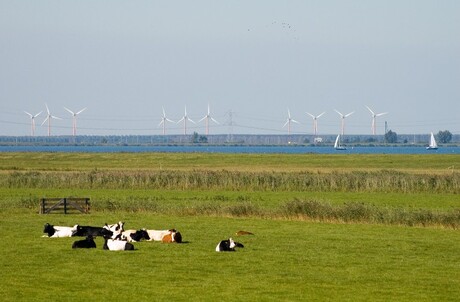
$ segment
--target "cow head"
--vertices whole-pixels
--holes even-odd
[[[233,239],[231,238],[228,239],[229,244],[229,248],[232,249],[233,249],[237,246],[236,245]]]
[[[180,243],[182,243],[182,237],[180,232],[176,232],[172,234],[173,240],[173,242]]]

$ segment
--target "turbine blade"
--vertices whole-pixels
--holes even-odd
[[[87,107],[86,107],[82,109],[75,114],[77,115],[81,113],[87,109]]]
[[[43,111],[41,111],[34,116],[34,117],[38,117]]]
[[[215,122],[217,124],[219,124],[219,122],[213,118],[211,116],[211,120]]]
[[[308,115],[314,119],[315,119],[315,116],[312,114],[308,112],[306,112]]]
[[[375,114],[368,106],[364,106],[372,113],[370,114],[375,115]]]
[[[48,121],[49,117],[48,115],[45,120],[42,122],[41,127],[43,125]]]
[[[316,118],[320,118],[321,116],[325,114],[325,112],[322,112],[321,114],[316,117]]]
[[[204,117],[197,122],[201,122],[207,118],[209,116],[206,116]]]
[[[283,124],[283,128],[288,124],[290,120],[288,119],[284,125]]]
[[[382,113],[376,114],[377,118],[379,116],[381,116],[389,113],[387,112]]]
[[[340,112],[338,110],[334,109],[341,117],[344,117],[344,115]]]
[[[75,115],[75,113],[69,109],[65,107],[63,108],[73,115]]]
[[[353,114],[354,112],[355,111],[351,112],[344,116],[345,118]]]
[[[26,114],[30,116],[30,118],[33,118],[34,116],[28,112],[26,111],[24,111]]]
[[[290,120],[295,123],[300,124],[299,122],[293,119]]]
[[[48,107],[46,103],[45,104],[47,111],[48,115],[50,115],[50,112]]]

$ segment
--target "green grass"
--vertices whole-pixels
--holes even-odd
[[[459,231],[460,180],[457,170],[460,165],[460,155],[366,155],[196,154],[134,153],[100,154],[48,153],[0,153],[0,227],[4,244],[0,252],[0,294],[3,301],[74,301],[103,300],[205,301],[228,300],[259,301],[456,301],[460,295],[460,235]],[[137,243],[135,252],[112,252],[102,250],[102,238],[95,239],[99,247],[94,250],[72,250],[71,245],[75,238],[41,238],[43,225],[47,222],[57,225],[100,225],[125,220],[127,228],[176,228],[182,233],[186,244]],[[91,197],[92,210],[90,215],[38,214],[38,200],[43,197],[64,197],[68,196]],[[239,230],[253,231],[255,236],[237,237],[246,247],[234,253],[217,253],[213,250],[218,242]],[[453,221],[449,226],[435,221],[444,215]],[[316,211],[320,215],[339,215],[339,218],[319,218],[311,213]],[[384,216],[399,218],[399,222],[382,220]]]
[[[95,300],[118,301],[126,300],[187,301],[194,300],[205,301],[228,300],[259,301],[327,300],[354,301],[455,301],[460,295],[460,279],[459,262],[460,234],[454,230],[399,227],[354,224],[350,225],[257,219],[168,216],[122,212],[85,215],[37,215],[26,211],[16,212],[11,210],[0,214],[4,244],[0,256],[2,271],[0,275],[0,291],[3,301],[57,300],[64,301],[82,301]],[[44,222],[68,225],[75,223],[98,225],[123,219],[129,228],[161,228],[174,227],[181,231],[186,242],[180,245],[149,242],[135,243],[137,250],[133,252],[112,252],[102,250],[102,239],[96,239],[98,246],[95,250],[71,250],[71,245],[75,238],[41,238]],[[246,246],[234,253],[216,253],[214,249],[218,241],[241,229],[254,232],[255,236],[237,237]],[[16,231],[21,225],[21,233]]]

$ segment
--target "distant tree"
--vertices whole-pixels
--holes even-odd
[[[390,143],[396,143],[397,141],[397,133],[390,130],[385,134],[385,142]]]
[[[198,143],[199,141],[199,136],[197,132],[194,132],[192,136],[192,143]]]
[[[202,143],[208,143],[208,138],[205,136],[200,136],[199,138],[199,142]]]
[[[446,130],[444,131],[439,131],[437,135],[438,141],[441,143],[449,143],[452,139],[452,133],[450,131]]]
[[[192,140],[191,138],[192,143],[196,144],[197,143],[206,143],[208,142],[208,138],[205,136],[201,135],[201,136],[196,132],[194,132],[192,136]]]

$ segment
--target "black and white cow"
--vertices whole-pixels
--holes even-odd
[[[103,227],[104,229],[112,232],[112,236],[108,236],[108,234],[102,236],[113,239],[121,239],[122,235],[122,233],[124,230],[124,222],[120,221],[119,223],[108,225],[109,224],[105,224]]]
[[[92,236],[90,235],[85,238],[87,239],[76,241],[72,244],[72,247],[73,249],[78,248],[96,248],[96,244]]]
[[[76,233],[77,229],[77,225],[73,226],[74,227],[60,226],[55,226],[48,223],[47,222],[44,226],[44,233],[47,233],[47,235],[43,235],[43,237],[50,237],[54,238],[63,237],[71,237]]]
[[[142,240],[142,239],[149,240],[150,240],[150,238],[148,232],[144,229],[140,229],[142,230],[127,230],[122,232],[122,234],[121,239],[130,242],[138,242]]]
[[[240,243],[236,242],[231,238],[228,238],[230,239],[220,241],[215,250],[218,252],[227,251],[235,251],[235,247],[244,247],[244,245]]]
[[[77,225],[77,230],[75,234],[72,236],[78,236],[85,237],[90,236],[94,237],[107,235],[112,236],[113,232],[108,229],[103,227],[83,226]]]
[[[125,250],[134,250],[134,245],[126,241],[117,239],[115,240],[106,236],[104,238],[104,242],[103,249],[106,250],[116,251]]]

